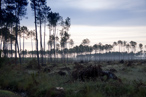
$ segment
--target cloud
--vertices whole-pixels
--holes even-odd
[[[48,0],[47,2],[48,4],[51,8],[53,12],[59,12],[59,13],[63,18],[70,17],[71,19],[71,25],[80,25],[105,26],[133,26],[146,25],[146,0],[105,0]],[[29,4],[27,14],[28,19],[23,19],[21,23],[24,25],[29,26],[35,25],[34,24],[34,19],[33,12],[30,7],[30,5]]]
[[[48,4],[52,9],[53,11],[61,13],[59,14],[65,18],[68,17],[72,18],[71,19],[71,23],[74,25],[108,25],[124,26],[123,25],[129,26],[134,25],[146,25],[145,21],[143,20],[146,20],[146,1],[144,0],[105,0],[50,0],[49,2],[48,0]],[[127,20],[128,22],[128,23],[126,22]]]
[[[137,0],[51,0],[53,1],[49,1],[48,4],[49,5],[53,7],[54,8],[61,8],[59,7],[66,8],[72,8],[77,9],[88,10],[92,11],[93,10],[102,10],[109,9],[107,10],[112,9],[133,9],[137,8],[135,9],[142,7],[146,5],[146,1],[144,0],[139,0],[141,1]]]

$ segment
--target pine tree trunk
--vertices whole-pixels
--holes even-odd
[[[6,57],[6,45],[5,47],[6,43],[6,36],[3,41],[3,47],[4,57]]]
[[[32,52],[32,59],[33,57],[33,48],[32,37],[32,33],[31,35],[31,40]]]
[[[45,45],[45,40],[46,28],[46,21],[45,19],[44,28],[44,49],[45,61],[45,65],[46,63],[46,58]]]
[[[50,52],[49,52],[50,58],[50,63],[52,60],[52,55],[51,57],[52,51],[52,45],[50,45]],[[51,29],[50,27],[49,34],[49,39],[50,41],[51,33]],[[48,50],[49,50],[49,46],[48,45]],[[49,57],[48,56],[48,58],[49,58]],[[49,61],[49,60],[48,59],[48,61]]]
[[[121,56],[120,49],[120,44],[119,47],[119,61],[121,59],[120,56]]]
[[[19,41],[20,53],[21,51],[21,38],[19,34]]]
[[[37,22],[36,18],[37,20],[36,13],[36,6],[35,8],[36,5],[34,0],[34,13],[35,21],[35,25],[36,37],[36,44],[37,54],[38,66],[39,70],[40,69],[39,58],[38,47],[38,43],[37,30]]]
[[[56,56],[56,26],[54,29],[54,38],[55,36],[54,43],[54,63],[57,63],[55,62]]]
[[[11,60],[12,58],[12,54],[13,56],[12,51],[12,34],[11,37]],[[12,33],[12,23],[11,25],[11,35]]]
[[[24,31],[23,33],[23,64],[24,62]]]
[[[15,34],[16,35],[15,42],[15,60],[17,60],[17,24],[16,22]],[[17,61],[15,61],[16,66],[17,65]],[[16,12],[15,10],[15,14],[16,16]]]
[[[42,37],[41,24],[41,18],[40,20],[40,44],[41,56],[41,64],[43,64],[43,54],[42,41]]]
[[[14,47],[16,48],[14,49],[18,49],[19,59],[21,65],[21,58],[19,50],[18,39],[17,40],[18,32],[18,22],[16,22],[16,33],[15,31],[16,35],[16,42],[15,46],[18,46],[16,47],[18,48]],[[15,59],[17,59],[17,52],[14,53],[16,54],[15,57],[16,55]],[[17,15],[16,13],[16,17],[20,17]],[[19,18],[18,19],[19,21]],[[17,65],[17,62],[16,63]]]

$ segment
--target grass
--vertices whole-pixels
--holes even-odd
[[[26,93],[28,97],[57,97],[57,95],[60,95],[60,97],[146,97],[146,77],[144,77],[145,70],[146,66],[144,65],[135,65],[131,67],[127,67],[123,64],[116,64],[118,63],[111,65],[105,65],[106,63],[103,62],[104,66],[103,64],[102,66],[103,70],[114,68],[119,72],[115,73],[118,77],[122,79],[123,83],[123,84],[117,81],[111,80],[104,82],[98,79],[95,81],[88,81],[82,82],[77,80],[73,82],[74,81],[68,81],[72,79],[69,75],[65,76],[61,76],[56,73],[56,72],[60,70],[58,69],[64,67],[64,65],[62,64],[58,64],[57,67],[54,67],[51,72],[43,72],[43,70],[37,70],[33,65],[32,68],[27,68],[29,64],[30,66],[31,64],[35,65],[32,60],[31,62],[28,62],[28,64],[18,65],[3,65],[0,69],[0,97],[4,97],[2,96],[11,93],[15,95],[15,93],[11,92],[6,92],[6,90],[9,90],[17,92],[24,92]],[[73,68],[74,64],[69,64],[65,66],[69,67],[73,70]],[[56,87],[61,87],[64,89],[62,90],[56,90]],[[47,65],[48,68],[52,65]],[[88,65],[87,62],[86,65]],[[6,97],[8,96],[3,96]]]
[[[17,95],[14,93],[10,91],[4,90],[0,90],[0,97],[22,97],[18,95]]]

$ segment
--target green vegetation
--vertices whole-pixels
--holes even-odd
[[[14,93],[10,91],[4,90],[0,90],[0,97],[22,97],[18,95],[17,95]]]
[[[59,97],[144,97],[146,96],[146,78],[144,78],[145,74],[144,75],[146,66],[144,62],[139,65],[138,66],[138,62],[129,67],[126,66],[124,62],[123,64],[116,62],[112,62],[113,65],[108,64],[110,63],[104,62],[100,63],[102,66],[103,70],[106,70],[111,68],[115,68],[118,72],[114,73],[122,80],[122,84],[118,81],[114,80],[110,80],[105,82],[98,79],[95,81],[87,81],[83,82],[78,80],[74,81],[72,79],[70,75],[68,74],[65,76],[60,76],[57,72],[61,70],[64,68],[64,64],[59,64],[53,67],[53,64],[48,64],[40,69],[40,70],[32,66],[31,68],[30,64],[36,64],[37,67],[37,61],[33,59],[28,64],[16,65],[13,64],[9,65],[3,64],[1,68],[0,69],[0,97],[4,95],[8,95],[12,93],[15,94],[22,96],[21,93],[25,94],[29,97],[58,97],[57,95],[59,95]],[[71,72],[72,71],[75,64],[71,63],[73,64],[68,64],[67,67],[71,68]],[[97,64],[98,63],[94,63],[90,62],[91,63],[85,63],[87,64],[82,63],[83,66],[85,66],[93,64]],[[45,71],[44,72],[45,68],[51,68],[51,70],[49,71]],[[4,90],[14,91],[12,92],[2,91]],[[57,87],[61,89],[56,90]],[[10,96],[5,96],[8,97]]]

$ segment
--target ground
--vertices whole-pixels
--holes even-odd
[[[44,66],[39,70],[35,61],[35,60],[32,61],[25,64],[16,64],[18,65],[12,64],[6,64],[4,63],[0,68],[0,97],[10,97],[8,96],[3,96],[5,95],[9,95],[9,93],[13,93],[15,95],[22,97],[146,97],[146,65],[145,61],[129,61],[123,62],[117,61],[107,62],[109,61],[99,62],[79,62],[65,63],[48,64]],[[112,72],[116,75],[116,76],[122,80],[122,82],[116,81],[118,80],[113,80],[111,79],[107,81],[103,81],[98,78],[95,80],[89,80],[85,81],[75,80],[72,78],[71,73],[75,68],[75,67],[80,65],[84,67],[86,67],[92,65],[100,65],[104,72],[105,71],[110,71],[108,70],[113,69],[117,70]],[[7,92],[2,92],[4,91],[9,91]]]

